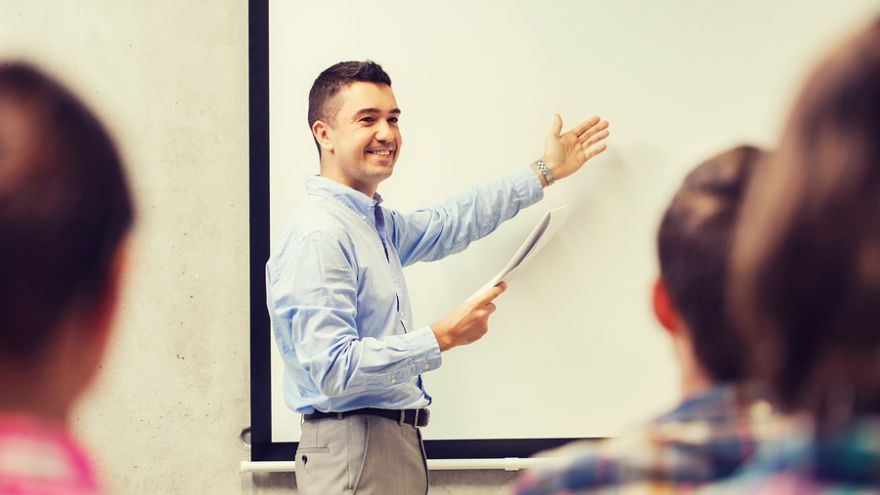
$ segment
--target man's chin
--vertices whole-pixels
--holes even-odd
[[[383,176],[384,179],[391,176],[393,172],[394,168],[394,162],[386,164],[376,163],[372,164],[371,169],[372,175],[379,176]]]
[[[380,180],[384,180],[391,177],[393,173],[393,166],[391,166],[384,170],[383,170],[376,174],[378,179]]]

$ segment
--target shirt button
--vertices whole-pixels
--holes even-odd
[[[390,381],[392,384],[396,383],[396,378],[393,378],[393,376],[390,380]]]
[[[429,363],[425,363],[424,365],[424,369],[430,369],[430,365]]]

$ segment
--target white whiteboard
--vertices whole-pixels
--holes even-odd
[[[673,351],[650,313],[649,292],[656,270],[654,235],[661,211],[684,173],[707,155],[743,141],[772,146],[796,88],[819,55],[878,10],[878,1],[854,0],[717,1],[689,0],[423,2],[401,0],[313,2],[270,0],[270,224],[273,237],[303,197],[305,176],[318,172],[318,158],[307,123],[307,94],[316,75],[337,61],[373,59],[388,71],[402,115],[403,148],[393,176],[378,188],[388,207],[404,210],[439,202],[477,182],[497,178],[539,157],[555,111],[570,125],[596,113],[611,121],[610,149],[579,174],[547,190],[545,199],[456,257],[406,269],[417,326],[432,324],[481,286],[506,261],[545,210],[568,203],[571,213],[566,227],[500,298],[487,336],[475,344],[444,353],[441,369],[423,375],[426,390],[433,396],[431,425],[423,431],[426,439],[552,438],[608,436],[675,403],[678,391]],[[272,441],[298,441],[300,419],[282,403],[280,356],[272,347]]]

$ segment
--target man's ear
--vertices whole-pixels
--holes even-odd
[[[670,298],[665,285],[659,277],[658,277],[654,283],[652,295],[652,303],[654,314],[661,325],[673,336],[678,333],[680,327],[679,322],[679,315]]]
[[[327,124],[321,120],[317,120],[312,125],[312,132],[314,137],[323,151],[327,152],[331,152],[335,149],[329,136],[333,129]]]

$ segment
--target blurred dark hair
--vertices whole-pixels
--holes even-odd
[[[708,159],[688,174],[664,214],[658,233],[658,249],[661,278],[673,304],[688,327],[697,360],[713,380],[719,382],[735,382],[744,379],[743,345],[725,316],[725,293],[728,271],[728,260],[731,249],[736,221],[747,183],[763,152],[754,146],[739,146]]]
[[[731,293],[739,330],[751,340],[761,343],[752,365],[765,378],[784,410],[805,410],[820,418],[828,418],[846,409],[848,414],[880,411],[880,211],[880,18],[848,43],[825,60],[810,77],[795,104],[776,155],[753,181],[744,208],[744,218],[735,244]]]
[[[0,279],[3,283],[0,292],[0,358],[25,362],[32,360],[51,342],[63,321],[77,310],[87,309],[100,301],[117,248],[132,221],[133,209],[119,156],[110,137],[95,116],[73,95],[58,83],[30,65],[13,62],[0,62]]]
[[[342,88],[355,82],[369,82],[391,86],[391,79],[378,63],[368,61],[350,61],[340,62],[324,70],[315,80],[309,94],[308,124],[310,128],[317,121],[329,122],[335,116],[339,109],[336,103],[335,98]],[[315,141],[320,156],[321,150],[316,139]]]

